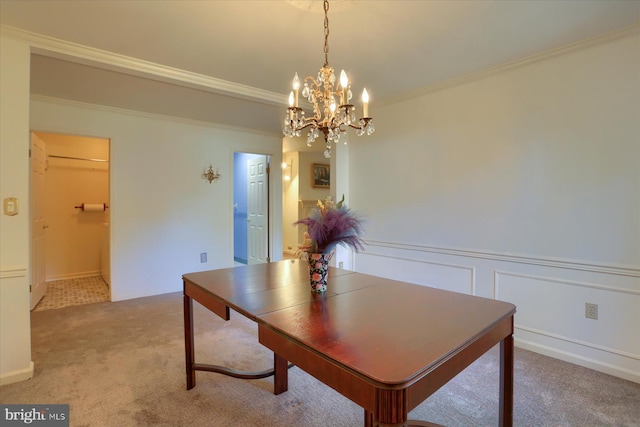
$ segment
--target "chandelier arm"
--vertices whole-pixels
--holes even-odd
[[[303,125],[299,127],[295,126],[292,126],[296,131],[305,129],[306,128],[312,126],[318,128],[322,127],[319,121],[314,117],[306,117],[302,120],[304,120],[304,124]]]
[[[359,125],[350,124],[347,126],[350,126],[352,128],[360,130],[365,129],[368,124],[372,121],[372,118],[370,117],[364,117],[358,120],[359,123],[360,121],[364,122],[363,125],[359,126]]]
[[[295,128],[297,129],[295,130],[302,130],[311,126],[315,126],[316,125],[314,121],[309,121],[309,122],[304,124],[303,126]]]

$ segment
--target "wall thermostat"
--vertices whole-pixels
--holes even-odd
[[[17,199],[13,197],[8,197],[10,198],[5,198],[3,204],[4,214],[9,216],[13,216],[18,214],[18,201]]]

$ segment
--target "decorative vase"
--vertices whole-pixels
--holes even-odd
[[[328,265],[333,253],[328,254],[320,253],[310,253],[308,256],[308,261],[309,267],[311,291],[317,293],[324,293],[327,288]]]

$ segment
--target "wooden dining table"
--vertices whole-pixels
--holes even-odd
[[[363,426],[436,426],[426,421],[408,420],[408,413],[492,347],[499,344],[500,360],[498,418],[500,426],[511,426],[513,415],[513,319],[517,307],[507,302],[442,290],[330,267],[327,292],[320,294],[310,292],[308,265],[300,259],[183,274],[186,375],[187,390],[196,386],[196,371],[210,371],[247,379],[262,378],[273,375],[275,395],[288,390],[288,368],[295,365],[365,409]],[[258,341],[274,352],[273,369],[256,372],[243,372],[227,367],[198,363],[194,359],[193,304],[194,300],[227,321],[232,309],[258,324]]]

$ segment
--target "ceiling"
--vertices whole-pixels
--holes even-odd
[[[31,86],[34,94],[160,114],[279,134],[293,74],[315,75],[324,62],[324,35],[322,2],[301,0],[239,1],[56,1],[20,1],[0,0],[0,22],[4,34],[32,40],[33,48]],[[332,0],[329,10],[329,64],[348,73],[357,98],[364,86],[370,94],[373,116],[377,104],[385,104],[423,92],[433,86],[619,30],[640,25],[640,1],[554,1],[550,0],[474,1],[386,1]]]

